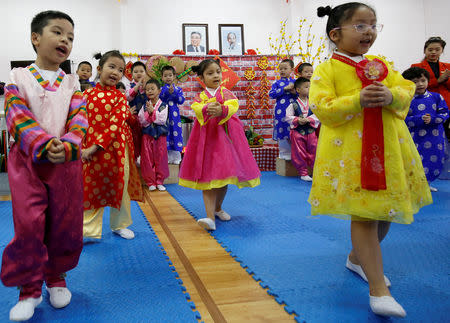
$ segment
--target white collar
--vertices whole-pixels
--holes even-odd
[[[60,73],[61,69],[60,68],[56,71],[46,70],[40,68],[34,63],[30,65],[35,68],[42,77],[44,80],[48,81],[50,85],[53,85],[57,78]]]
[[[220,87],[220,86],[215,89],[210,88],[206,87],[206,89],[211,95],[212,96],[214,97],[217,91]]]

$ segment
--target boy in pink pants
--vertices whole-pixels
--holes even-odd
[[[302,180],[307,181],[312,181],[311,176],[315,159],[317,143],[317,137],[315,131],[320,123],[316,116],[310,111],[308,100],[310,81],[308,78],[300,77],[295,81],[294,85],[298,98],[292,103],[288,107],[286,111],[286,120],[291,126],[290,136],[291,140],[291,162],[297,170]]]
[[[158,190],[165,191],[164,181],[169,175],[167,145],[167,141],[168,127],[167,123],[168,113],[168,106],[159,99],[159,96],[161,91],[159,82],[154,79],[150,79],[145,85],[145,91],[148,99],[143,107],[139,112],[138,117],[142,127],[141,162],[141,173],[144,180],[148,186],[150,191]]]
[[[67,14],[56,11],[46,11],[40,13],[33,18],[31,25],[31,42],[37,54],[36,62],[26,68],[19,68],[12,70],[9,83],[5,90],[5,111],[8,130],[14,140],[8,159],[8,174],[11,193],[15,236],[3,251],[1,278],[4,286],[20,286],[19,302],[10,310],[10,320],[17,321],[29,320],[33,315],[35,307],[42,301],[42,285],[45,281],[51,305],[56,308],[61,308],[69,304],[71,297],[64,278],[65,272],[76,267],[82,248],[83,200],[83,186],[81,162],[81,142],[87,127],[85,102],[79,88],[79,81],[77,75],[67,75],[58,67],[70,54],[74,37],[74,23]]]

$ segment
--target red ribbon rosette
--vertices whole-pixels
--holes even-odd
[[[378,191],[386,189],[386,183],[384,157],[384,140],[382,114],[382,106],[373,108],[364,108],[363,113],[364,113],[361,158],[361,185],[363,189]],[[376,59],[370,61],[366,59],[356,65],[356,73],[362,82],[363,88],[377,81],[380,82],[386,78],[388,74],[388,69],[383,61]]]

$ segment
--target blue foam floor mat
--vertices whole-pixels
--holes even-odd
[[[356,275],[345,268],[345,260],[351,248],[350,231],[350,222],[325,216],[317,217],[310,216],[310,207],[307,200],[311,185],[296,178],[279,176],[272,172],[263,172],[260,187],[240,189],[230,185],[223,207],[233,217],[230,222],[216,221],[217,230],[211,234],[263,287],[268,288],[268,293],[274,296],[277,302],[286,304],[286,312],[295,313],[297,322],[447,322],[450,311],[450,243],[450,181],[437,180],[432,184],[440,190],[433,194],[434,204],[423,209],[415,217],[415,222],[410,225],[393,224],[388,235],[382,244],[385,272],[392,282],[391,292],[404,307],[408,314],[405,319],[383,318],[372,314],[368,302],[368,285]],[[173,184],[167,186],[168,192],[196,218],[206,217],[201,192]]]
[[[49,303],[47,291],[43,291],[44,301],[36,309],[33,317],[30,322],[152,322],[197,322],[200,316],[185,289],[163,248],[137,203],[132,202],[133,225],[129,227],[137,234],[134,240],[125,240],[112,233],[109,227],[109,211],[104,212],[103,237],[101,241],[85,244],[78,266],[68,273],[66,280],[72,294],[72,301],[65,309],[54,310]],[[2,251],[14,235],[11,211],[11,202],[0,202],[0,246]],[[0,291],[0,322],[8,322],[10,308],[18,301],[18,289],[1,286]]]

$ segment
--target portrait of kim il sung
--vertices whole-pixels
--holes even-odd
[[[187,55],[206,55],[209,49],[208,38],[208,24],[182,24],[183,32],[183,49]]]

